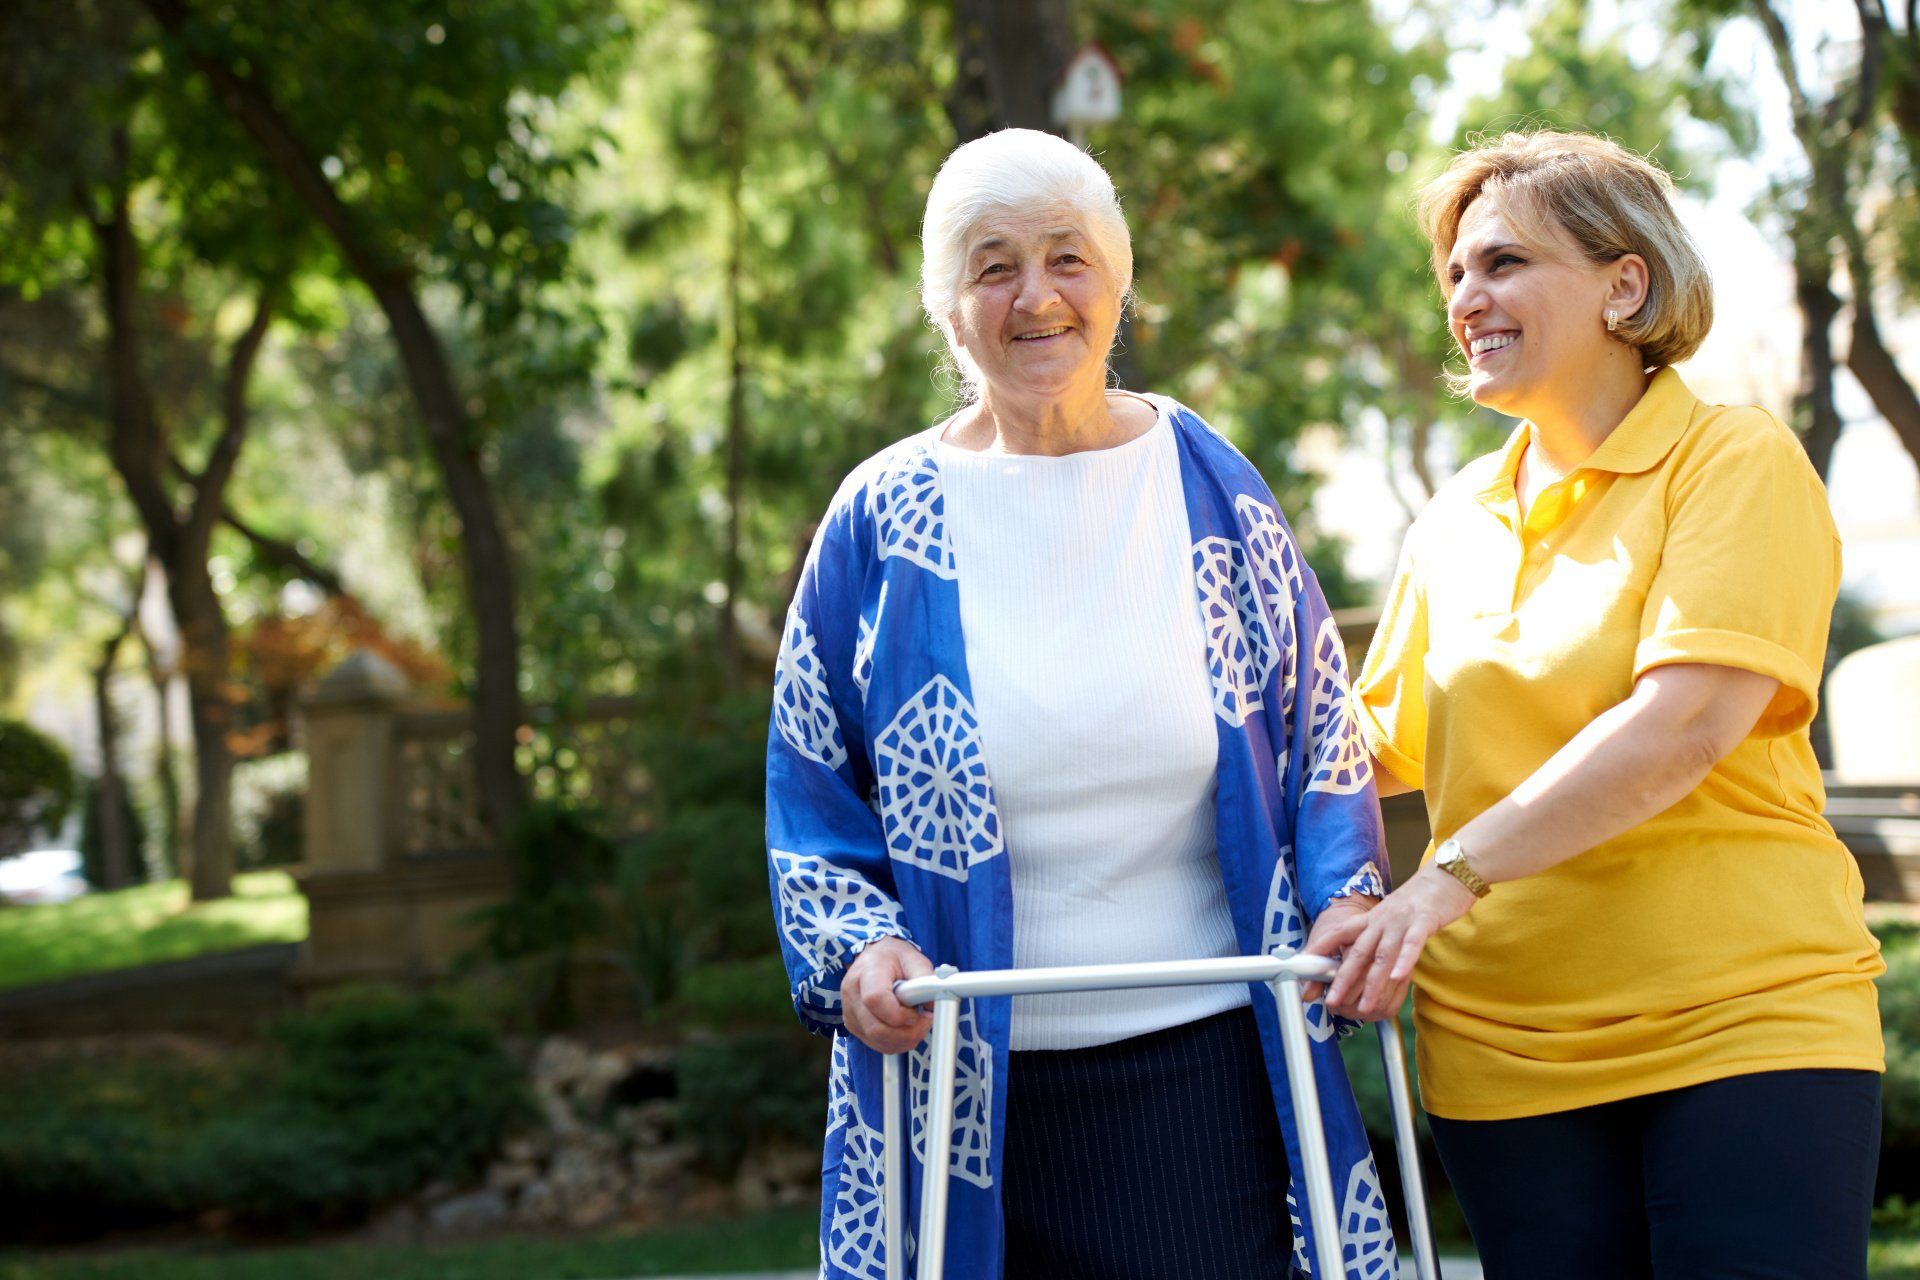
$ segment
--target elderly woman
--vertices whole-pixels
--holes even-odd
[[[1326,928],[1381,894],[1381,832],[1368,761],[1349,717],[1341,641],[1267,485],[1223,438],[1172,399],[1109,391],[1107,361],[1131,283],[1131,245],[1110,179],[1088,155],[1052,135],[1010,129],[956,149],[933,182],[925,215],[922,299],[962,371],[970,402],[952,417],[881,452],[841,485],[805,565],[778,661],[768,772],[768,840],[777,920],[800,1019],[834,1040],[822,1202],[823,1275],[882,1278],[880,1054],[915,1049],[929,1020],[894,997],[893,982],[945,963],[972,969],[1224,956],[1301,945],[1310,920]],[[1272,1277],[1301,1274],[1310,1225],[1290,1220],[1289,1157],[1296,1148],[1273,1003],[1263,988],[1214,987],[971,1001],[963,1010],[947,1273],[956,1277]],[[1394,1253],[1377,1179],[1324,1008],[1314,1007],[1314,1034],[1339,1202],[1356,1275],[1390,1276]],[[910,1063],[911,1190],[917,1195],[928,1072],[922,1047]]]
[[[1473,400],[1522,421],[1503,450],[1470,464],[1435,497],[1410,532],[1383,619],[1357,686],[1358,718],[1387,788],[1424,790],[1438,850],[1375,911],[1322,932],[1311,949],[1345,954],[1327,1003],[1357,1017],[1387,1016],[1413,979],[1422,1092],[1439,1150],[1492,1280],[1664,1277],[1862,1277],[1878,1142],[1878,1077],[1883,1055],[1873,978],[1883,969],[1862,917],[1862,879],[1822,815],[1823,788],[1808,734],[1841,557],[1824,490],[1792,432],[1763,410],[1700,403],[1670,366],[1696,350],[1712,319],[1707,270],[1675,215],[1665,174],[1613,143],[1579,134],[1510,135],[1462,155],[1425,192],[1422,215]]]

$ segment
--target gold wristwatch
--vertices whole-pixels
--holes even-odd
[[[1465,851],[1456,838],[1449,838],[1437,847],[1434,861],[1436,865],[1456,879],[1478,899],[1486,897],[1491,887],[1469,864]]]

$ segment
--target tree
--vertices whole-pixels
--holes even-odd
[[[1846,46],[1850,58],[1821,94],[1818,81],[1798,60],[1794,33],[1778,0],[1689,0],[1687,10],[1705,25],[1750,17],[1762,32],[1788,96],[1794,136],[1808,167],[1804,175],[1776,186],[1772,197],[1786,218],[1793,252],[1797,299],[1803,316],[1802,383],[1795,402],[1796,425],[1817,468],[1824,476],[1841,424],[1832,396],[1836,362],[1830,327],[1843,308],[1850,318],[1851,337],[1844,361],[1911,455],[1920,464],[1920,396],[1898,366],[1882,337],[1876,288],[1882,272],[1863,215],[1865,195],[1879,176],[1884,126],[1880,113],[1891,80],[1895,124],[1904,119],[1912,100],[1908,70],[1916,47],[1910,5],[1903,31],[1892,27],[1884,0],[1854,0],[1852,15],[1860,37]],[[1835,287],[1839,267],[1845,265],[1845,295]]]
[[[250,424],[248,384],[301,243],[246,171],[218,171],[225,185],[209,194],[199,183],[218,154],[169,146],[159,121],[184,109],[141,63],[142,30],[133,13],[110,0],[76,7],[39,3],[10,8],[1,45],[11,54],[0,111],[9,136],[39,141],[6,167],[10,218],[28,233],[13,250],[12,271],[39,290],[51,285],[89,285],[104,329],[98,380],[105,385],[106,451],[141,523],[151,554],[164,570],[168,599],[181,635],[195,742],[196,792],[189,879],[196,900],[227,895],[231,879],[228,627],[206,561]],[[171,278],[170,306],[186,305],[185,278],[216,241],[252,299],[252,317],[227,347],[211,410],[219,422],[199,468],[182,461],[147,349],[156,306],[137,198],[153,200],[153,217],[171,233],[160,275]],[[30,156],[60,156],[56,138],[78,143],[67,162],[36,165]],[[183,403],[203,404],[189,387]],[[88,398],[68,389],[66,399],[86,403]]]
[[[476,790],[486,822],[498,836],[511,829],[524,795],[513,752],[522,715],[514,559],[483,458],[484,434],[423,301],[423,281],[439,274],[455,283],[486,333],[503,340],[536,314],[539,290],[566,274],[570,233],[564,211],[550,196],[585,153],[535,144],[530,117],[619,40],[620,27],[597,0],[491,0],[451,14],[406,0],[348,6],[203,12],[184,0],[140,0],[169,36],[165,52],[176,74],[200,77],[268,166],[325,232],[348,272],[368,290],[386,319],[445,493],[455,512],[466,591],[477,643],[473,688]]]

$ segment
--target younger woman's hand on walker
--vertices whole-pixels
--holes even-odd
[[[932,974],[932,963],[915,947],[901,938],[883,938],[865,947],[848,968],[841,985],[842,1009],[847,1030],[864,1044],[882,1053],[900,1053],[915,1047],[925,1036],[932,1022],[930,1007],[904,1005],[893,992],[894,982]]]
[[[1323,1002],[1333,1014],[1361,1021],[1381,1020],[1396,1015],[1409,987],[1416,962],[1428,938],[1463,915],[1476,902],[1473,893],[1447,872],[1428,864],[1364,915],[1351,912],[1324,929],[1317,924],[1303,952],[1336,958],[1340,966]]]

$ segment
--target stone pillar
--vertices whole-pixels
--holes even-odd
[[[396,803],[390,787],[396,771],[393,719],[409,690],[406,678],[394,665],[372,651],[360,650],[349,656],[320,681],[303,704],[309,776],[305,818],[305,860],[309,872],[377,871],[386,865]]]
[[[1920,784],[1920,636],[1910,636],[1859,649],[1838,662],[1826,681],[1826,705],[1836,781],[1846,784]]]

